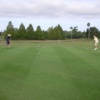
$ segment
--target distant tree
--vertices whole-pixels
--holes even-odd
[[[35,34],[34,29],[32,25],[33,24],[29,24],[29,27],[28,25],[26,32],[27,30],[27,34],[26,38],[29,40],[35,39],[34,38],[34,32]]]
[[[13,40],[14,34],[14,29],[13,25],[11,21],[9,21],[5,31],[5,36],[7,36],[7,34],[11,34]]]
[[[78,31],[78,27],[77,26],[73,27],[70,27],[71,31],[63,31],[62,27],[58,24],[57,26],[53,27],[49,27],[47,31],[42,30],[40,26],[37,26],[36,31],[34,31],[34,29],[32,25],[33,24],[29,24],[29,25],[26,30],[25,27],[23,23],[20,24],[19,29],[13,27],[13,25],[11,21],[9,21],[7,26],[6,29],[5,31],[4,29],[4,36],[6,36],[9,32],[12,36],[12,39],[26,39],[33,40],[31,39],[42,40],[46,39],[59,40],[59,39],[63,40],[61,39],[72,38],[70,39],[75,38],[86,37],[86,35],[88,39],[89,38],[91,37],[92,38],[95,33],[96,37],[98,35],[99,38],[100,36],[100,31],[95,27],[90,27],[90,23],[88,21],[87,25],[88,27],[86,31],[87,32],[84,32]]]
[[[45,40],[49,39],[48,34],[48,32],[43,30],[44,38]]]
[[[55,28],[54,26],[54,32],[53,30],[54,38],[55,39],[60,40],[61,39],[61,35],[60,26],[56,26]]]
[[[18,28],[14,28],[14,34],[13,38],[14,40],[18,40],[18,36],[17,38],[18,32]]]
[[[54,39],[53,36],[54,38],[53,33],[53,29],[54,31],[53,27],[49,27],[47,31],[48,35],[49,40],[50,39]]]
[[[82,38],[86,38],[86,32],[84,30],[82,33],[81,31],[81,36]]]
[[[72,39],[77,39],[82,37],[81,31],[78,31],[78,26],[73,26],[75,27],[70,27],[71,31],[67,33],[70,33],[66,35],[68,36],[66,37],[71,37],[71,39],[74,38]]]
[[[54,27],[49,27],[48,30],[47,29],[49,39],[56,40],[61,40],[66,38],[66,35],[61,26],[58,24],[58,25],[53,28]]]
[[[69,31],[64,31],[65,35],[67,39],[71,39],[71,32]]]
[[[73,27],[72,26],[70,27],[71,31],[71,38],[72,40],[73,32]]]
[[[43,40],[44,38],[44,36],[43,31],[42,31],[40,26],[37,26],[37,28],[35,34],[35,39],[38,40]]]
[[[87,26],[90,27],[90,23],[88,21]]]
[[[91,38],[93,38],[93,35],[97,36],[98,38],[99,34],[99,30],[95,27],[90,27],[91,32],[90,37]]]
[[[65,39],[66,37],[64,32],[61,26],[58,24],[57,28],[58,30],[58,39]]]
[[[100,38],[100,30],[98,30],[98,38]]]
[[[3,32],[0,32],[0,37],[2,33]]]
[[[78,31],[78,27],[76,26],[72,28],[74,29],[72,31],[73,35],[73,38],[80,38],[80,32]]]
[[[88,26],[87,31],[87,37],[90,38],[90,23],[88,21],[87,26]]]
[[[24,40],[22,39],[26,39],[27,36],[24,24],[22,23],[21,22],[18,32],[18,38]]]

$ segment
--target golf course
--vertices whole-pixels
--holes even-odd
[[[6,47],[5,43],[2,45],[0,45],[0,100],[100,100],[100,45],[99,43],[99,48],[97,50],[93,50],[94,48],[93,40],[84,40],[86,39],[73,40],[69,39],[71,40],[60,41],[62,40],[49,41],[51,40],[45,41],[47,40],[41,41],[34,41],[30,40],[30,41],[21,40],[15,41],[11,40],[11,47],[9,48]]]

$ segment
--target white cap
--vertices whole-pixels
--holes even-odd
[[[7,35],[11,37],[11,34],[9,34]]]

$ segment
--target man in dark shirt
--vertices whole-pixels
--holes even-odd
[[[11,34],[8,34],[6,37],[6,41],[7,47],[11,48],[10,47],[10,46]]]

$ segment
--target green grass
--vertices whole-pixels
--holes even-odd
[[[59,44],[59,41],[40,42],[26,41],[12,41],[12,47],[8,49],[4,46],[0,46],[0,100],[100,100],[100,49],[99,49],[95,51],[93,49],[93,41],[80,40],[78,41],[61,41]]]

